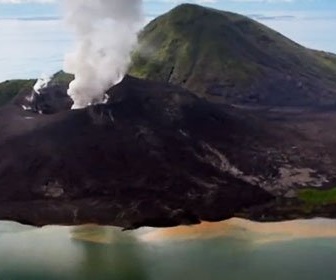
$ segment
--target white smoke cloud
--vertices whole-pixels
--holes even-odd
[[[51,77],[45,74],[42,74],[40,78],[38,79],[33,88],[34,92],[38,94],[40,94],[42,89],[47,88],[49,84],[50,80],[51,82]]]
[[[70,85],[68,93],[74,102],[74,109],[82,108],[92,104],[104,102],[105,93],[110,87],[120,82],[126,73],[131,59],[131,53],[137,42],[137,34],[143,24],[144,20],[142,8],[142,0],[73,0],[69,1],[64,1],[66,21],[76,34],[77,44],[75,51],[66,55],[64,66],[64,70],[75,75],[75,79]]]

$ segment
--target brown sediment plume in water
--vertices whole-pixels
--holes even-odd
[[[80,241],[101,244],[110,244],[115,242],[118,240],[118,236],[115,235],[116,229],[111,227],[104,227],[92,224],[87,224],[89,225],[85,225],[71,228],[70,232],[71,234],[71,239],[78,241]]]
[[[324,219],[304,220],[270,223],[260,223],[242,219],[235,218],[221,222],[203,222],[199,225],[187,226],[180,226],[168,228],[142,228],[138,230],[126,232],[122,232],[120,228],[114,227],[103,227],[95,225],[88,225],[71,228],[71,238],[75,240],[103,244],[108,244],[117,243],[121,240],[137,240],[143,242],[156,243],[168,241],[181,241],[220,238],[225,237],[248,241],[252,244],[263,244],[298,239],[321,238],[332,238],[336,237],[336,221]]]
[[[153,229],[140,235],[140,239],[144,241],[150,241],[173,240],[193,239],[204,238],[210,238],[222,236],[227,236],[234,232],[235,229],[227,222],[217,222],[215,223],[207,222],[200,223],[202,224],[191,226],[180,226],[171,228],[159,229]]]
[[[183,240],[204,238],[229,237],[235,237],[241,239],[251,239],[257,243],[263,243],[280,241],[294,239],[317,238],[329,238],[336,237],[336,221],[323,219],[290,221],[286,222],[268,223],[259,223],[241,219],[234,218],[227,221],[212,223],[204,222],[199,225],[191,226],[181,226],[173,228],[157,229],[147,232],[140,236],[141,240],[148,242],[170,240]]]

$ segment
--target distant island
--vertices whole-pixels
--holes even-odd
[[[67,94],[67,88],[73,77],[63,72],[56,73],[47,86],[38,93],[32,89],[37,80],[17,80],[0,83],[0,218],[33,225],[94,223],[120,226],[129,229],[145,226],[171,226],[240,217],[260,221],[275,221],[317,217],[336,217],[336,62],[336,55],[305,48],[248,17],[189,4],[183,4],[148,24],[140,35],[138,49],[134,52],[129,74],[121,83],[109,90],[106,104],[95,105],[79,110],[71,110],[72,101]]]

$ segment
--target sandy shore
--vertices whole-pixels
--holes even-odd
[[[225,237],[238,239],[252,243],[258,244],[296,239],[327,238],[336,238],[336,220],[321,219],[289,221],[285,222],[267,223],[260,223],[236,218],[228,220],[214,223],[204,222],[198,225],[190,226],[181,226],[170,228],[142,228],[137,230],[124,232],[119,228],[107,226],[86,225],[73,227],[49,226],[41,228],[25,227],[16,223],[2,222],[0,228],[0,235],[13,237],[26,236],[45,237],[52,236],[57,237],[61,236],[76,240],[105,244],[110,244],[121,241],[150,242],[182,241],[196,239],[207,239]]]
[[[242,239],[250,239],[257,243],[263,243],[294,239],[313,238],[331,238],[336,237],[336,220],[319,219],[309,220],[302,220],[274,223],[259,223],[241,219],[234,218],[227,221],[212,223],[205,222],[199,225],[193,226],[181,226],[173,228],[161,229],[143,230],[139,230],[139,237],[141,240],[149,242],[167,240],[179,240],[203,238],[214,238],[223,236],[230,237],[234,237]]]

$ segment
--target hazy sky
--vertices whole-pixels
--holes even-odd
[[[0,79],[35,77],[38,73],[55,71],[62,68],[63,53],[69,49],[72,43],[72,38],[63,25],[61,19],[61,0],[0,0]],[[157,0],[144,0],[147,21],[165,12],[182,2],[196,3],[220,9],[241,13],[249,16],[278,31],[290,38],[305,46],[336,53],[336,0],[211,0],[195,1]]]

